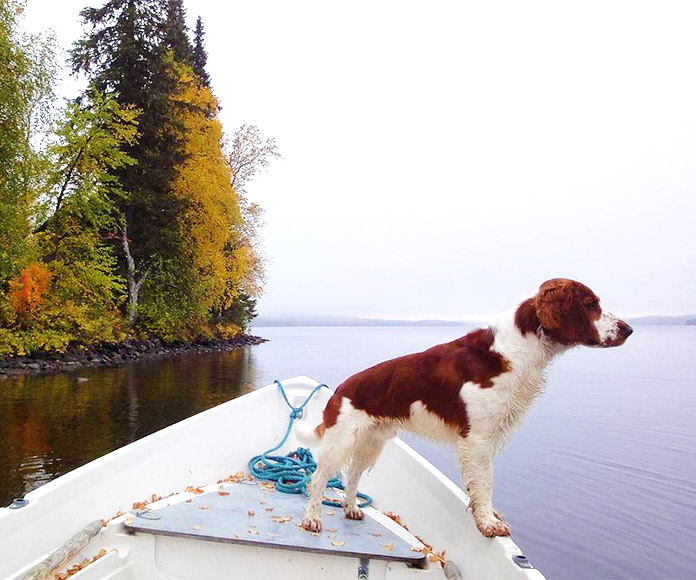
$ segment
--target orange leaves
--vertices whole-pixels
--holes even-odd
[[[435,552],[432,546],[426,542],[419,536],[414,534],[417,539],[425,546],[421,549],[412,547],[411,551],[420,551],[427,556],[429,561],[434,563],[439,562],[443,568],[446,562],[445,551]],[[391,512],[385,512],[384,514],[402,527],[408,531],[408,527],[402,522],[400,516]]]
[[[83,569],[89,565],[102,557],[107,554],[107,550],[101,549],[98,554],[91,559],[84,558],[79,564],[74,565],[62,573],[54,573],[54,580],[65,580]]]
[[[244,472],[240,471],[235,474],[227,477],[218,481],[217,483],[239,483],[243,481],[247,480],[247,476]],[[251,476],[248,477],[251,479]]]
[[[44,293],[46,292],[51,275],[51,272],[43,265],[37,262],[29,265],[16,277],[9,281],[9,299],[11,307],[19,314],[30,314],[35,311],[42,302]]]

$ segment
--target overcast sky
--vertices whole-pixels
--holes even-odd
[[[425,2],[239,1],[189,0],[186,5],[191,26],[199,14],[203,17],[213,87],[223,106],[221,118],[228,134],[244,123],[257,124],[264,134],[275,138],[284,157],[247,188],[252,199],[265,207],[264,245],[268,263],[268,284],[258,309],[264,314],[336,314],[393,318],[482,319],[511,306],[549,277],[574,277],[594,288],[607,308],[623,315],[696,313],[696,2]],[[66,49],[81,33],[78,15],[87,0],[30,0],[24,25],[32,30],[53,28]]]

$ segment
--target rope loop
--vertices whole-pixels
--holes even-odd
[[[287,441],[291,432],[294,421],[302,417],[303,410],[317,391],[328,386],[323,383],[314,388],[301,405],[296,407],[291,404],[280,380],[275,380],[283,399],[291,410],[287,429],[279,444],[263,453],[250,458],[248,465],[250,474],[257,479],[275,482],[277,491],[285,493],[309,495],[307,488],[312,475],[316,469],[317,465],[310,450],[300,447],[284,456],[269,455],[281,448]],[[327,488],[345,490],[338,474],[327,483]],[[362,493],[357,493],[358,498],[363,500],[358,506],[362,508],[372,504],[372,497]],[[326,505],[341,507],[341,501],[325,499],[321,502]]]

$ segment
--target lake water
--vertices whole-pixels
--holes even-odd
[[[550,371],[547,391],[536,403],[506,449],[495,460],[495,504],[511,523],[515,541],[548,578],[696,578],[696,327],[638,327],[627,343],[618,349],[578,349],[561,357]],[[260,328],[256,331],[271,342],[230,353],[189,355],[162,361],[145,361],[114,368],[81,369],[75,373],[0,380],[0,504],[4,505],[46,482],[112,450],[191,415],[278,379],[305,374],[334,388],[347,376],[382,360],[423,349],[465,334],[465,327],[356,327],[352,328]],[[409,438],[412,444],[459,485],[454,457],[449,450]]]

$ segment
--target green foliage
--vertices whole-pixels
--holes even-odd
[[[246,293],[242,291],[236,297],[229,307],[223,310],[217,319],[218,323],[227,325],[231,324],[241,328],[247,328],[250,322],[257,316],[256,306],[257,300]]]
[[[49,36],[21,36],[18,31],[18,18],[23,9],[23,3],[15,0],[0,0],[0,284],[5,283],[33,258],[30,235],[32,211],[42,170],[44,166],[41,152],[32,147],[32,143],[38,140],[40,132],[50,120],[50,102],[52,95],[52,84],[56,73],[54,53],[55,40]]]

